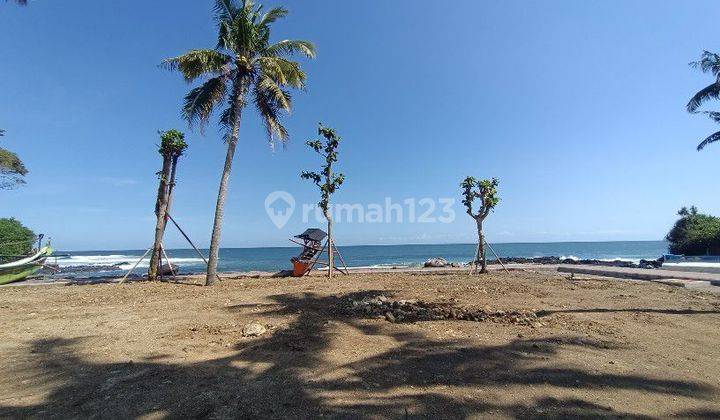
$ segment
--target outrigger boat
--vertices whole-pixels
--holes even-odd
[[[35,273],[43,267],[47,258],[52,255],[53,250],[49,245],[44,247],[43,247],[35,254],[19,260],[4,264],[0,264],[0,285],[22,280]]]

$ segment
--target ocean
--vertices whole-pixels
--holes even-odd
[[[619,241],[615,242],[561,242],[539,243],[500,243],[491,245],[501,257],[531,257],[554,256],[563,258],[638,261],[642,259],[656,259],[667,252],[667,241]],[[476,244],[417,244],[413,245],[381,245],[341,246],[339,249],[349,267],[377,268],[388,267],[420,267],[428,258],[441,257],[450,262],[464,263],[472,260]],[[145,250],[119,250],[113,251],[87,251],[57,252],[70,256],[53,259],[48,263],[56,263],[64,270],[56,276],[80,278],[114,276],[121,276],[141,257]],[[220,250],[219,271],[278,271],[291,268],[290,258],[298,254],[300,247],[269,247],[265,248],[224,248]],[[168,254],[172,263],[184,274],[204,272],[204,263],[193,249],[168,249]],[[149,262],[146,258],[134,272],[140,274],[147,270]],[[488,258],[492,258],[492,254],[488,249]],[[206,256],[208,250],[202,250]]]

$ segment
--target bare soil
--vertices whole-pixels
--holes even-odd
[[[220,418],[235,417],[292,418],[339,417],[343,418],[618,417],[720,417],[720,296],[655,283],[567,277],[518,271],[507,274],[495,272],[486,276],[397,273],[341,276],[330,281],[319,276],[299,279],[234,279],[210,287],[165,283],[148,283],[0,288],[0,390],[0,417]],[[415,320],[356,309],[364,301],[385,301],[419,300],[418,308],[443,308],[441,313],[478,314],[460,319]],[[268,327],[267,332],[257,337],[243,337],[243,327],[254,320]]]

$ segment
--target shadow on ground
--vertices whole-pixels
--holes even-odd
[[[297,314],[291,325],[261,338],[237,343],[231,356],[187,364],[170,364],[151,359],[133,363],[95,363],[77,355],[77,347],[82,339],[52,339],[33,342],[28,350],[34,361],[30,370],[21,373],[31,381],[50,391],[43,403],[21,407],[10,407],[0,402],[0,417],[134,417],[153,414],[170,417],[218,418],[229,417],[314,418],[320,416],[363,418],[384,417],[459,418],[475,415],[501,415],[526,418],[547,417],[642,417],[579,398],[559,398],[539,393],[520,394],[513,404],[500,404],[497,398],[472,397],[469,392],[443,392],[449,388],[471,391],[484,388],[521,386],[531,390],[535,385],[589,391],[627,390],[651,393],[658,398],[689,397],[710,403],[718,398],[717,389],[703,383],[588,371],[574,367],[538,368],[536,361],[552,359],[563,348],[582,346],[612,352],[615,347],[612,343],[564,337],[545,338],[541,340],[519,339],[497,346],[481,345],[462,340],[434,340],[420,333],[398,328],[381,328],[385,324],[362,322],[340,309],[345,298],[360,299],[378,292],[365,292],[338,297],[319,296],[312,294],[285,294],[272,297],[277,304],[265,306],[268,315]],[[397,343],[396,348],[338,367],[329,367],[322,354],[336,337],[327,329],[328,321],[357,329],[367,335],[386,335]],[[720,417],[720,411],[706,410],[667,414],[688,417]],[[328,370],[345,373],[341,376],[317,374]],[[245,306],[239,305],[227,310],[240,312]]]

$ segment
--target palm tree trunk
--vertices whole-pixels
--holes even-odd
[[[208,264],[205,285],[208,286],[213,284],[217,275],[217,269],[222,222],[229,178],[231,171],[234,155],[238,140],[241,115],[240,114],[240,106],[236,106],[236,110],[231,137],[228,142],[226,157],[221,178],[216,206],[214,222],[210,246]]]
[[[157,279],[158,271],[158,264],[161,254],[161,244],[165,228],[167,207],[169,198],[169,182],[171,167],[171,158],[168,156],[163,156],[163,165],[160,176],[160,181],[157,198],[155,212],[157,218],[156,223],[153,250],[150,261],[150,265],[148,271],[148,280],[153,281]]]
[[[166,211],[166,213],[169,213],[171,208],[173,196],[172,195],[174,189],[176,176],[177,166],[179,155],[173,156],[170,174],[170,180],[168,186],[168,201]]]

